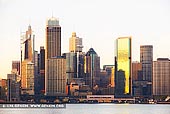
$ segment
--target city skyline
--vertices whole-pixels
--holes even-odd
[[[131,36],[132,38],[132,61],[139,61],[140,49],[140,45],[153,45],[153,49],[154,61],[159,57],[165,57],[169,58],[168,50],[169,44],[167,41],[170,36],[170,12],[169,14],[170,8],[170,4],[168,0],[148,1],[135,1],[131,0],[127,1],[109,1],[111,0],[103,1],[105,0],[97,1],[98,0],[90,1],[89,0],[83,1],[74,0],[70,1],[68,0],[60,1],[41,1],[41,5],[37,7],[40,1],[22,1],[18,0],[10,1],[0,0],[0,9],[1,19],[0,36],[1,40],[0,45],[1,52],[0,61],[0,78],[6,78],[7,74],[11,72],[11,65],[12,61],[16,60],[20,60],[20,34],[25,31],[29,24],[30,24],[32,28],[35,35],[36,47],[38,51],[40,46],[45,46],[45,29],[46,19],[53,16],[59,18],[62,29],[62,33],[61,38],[62,40],[61,45],[62,53],[69,52],[69,40],[71,32],[76,32],[78,36],[83,39],[83,51],[87,52],[92,46],[101,58],[101,66],[107,64],[114,64],[115,48],[115,41],[118,37]],[[46,10],[46,6],[51,6],[49,7]]]

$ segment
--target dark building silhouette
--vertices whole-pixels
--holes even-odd
[[[116,84],[115,89],[115,95],[117,96],[121,96],[119,95],[123,96],[124,95],[125,87],[124,89],[125,85],[125,71],[121,70],[117,71],[117,74],[115,78],[115,86]]]

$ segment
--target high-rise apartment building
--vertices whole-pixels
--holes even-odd
[[[167,58],[158,58],[156,62],[155,60],[153,63],[153,95],[170,95],[170,60]]]
[[[72,36],[69,40],[69,51],[72,52],[82,52],[82,47],[83,49],[82,42],[82,38],[80,38],[76,36],[76,32],[74,32],[73,31]]]
[[[131,54],[131,37],[121,37],[117,39],[116,43],[117,55],[116,60],[117,58],[116,63],[117,64],[116,67],[117,67],[116,70],[117,70],[115,74],[116,74],[115,79],[116,93],[118,93],[120,95],[131,95],[132,86],[132,82],[131,77],[132,77],[131,70],[131,57],[132,59]],[[123,88],[121,92],[117,92],[121,89],[119,87]]]
[[[140,46],[140,62],[142,65],[142,71],[143,79],[144,81],[148,81],[148,83],[144,95],[148,96],[152,95],[152,76],[153,68],[152,70],[153,66],[153,46],[151,45],[144,45]]]

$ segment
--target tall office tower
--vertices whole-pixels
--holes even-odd
[[[72,36],[69,40],[69,51],[72,52],[82,52],[82,47],[83,49],[82,42],[82,38],[80,38],[76,36],[76,32],[74,32],[73,31]]]
[[[34,62],[33,64],[34,60],[33,54],[34,50],[33,48],[34,35],[32,34],[32,30],[30,25],[29,24],[28,29],[22,36],[21,43],[21,89],[22,89],[21,93],[24,94],[34,95]]]
[[[66,63],[65,57],[62,57],[61,54],[61,28],[59,24],[59,21],[55,18],[53,17],[47,20],[46,33],[46,43],[45,60],[45,94],[48,96],[56,96],[65,95],[66,83],[66,68],[65,61]]]
[[[66,53],[66,70],[67,84],[70,84],[71,83],[73,79],[77,77],[77,54],[73,52],[68,52],[70,53]]]
[[[20,61],[12,61],[12,70],[16,69],[18,75],[20,75]]]
[[[40,69],[39,67],[40,71],[39,70],[40,75],[39,80],[41,82],[39,82],[41,94],[42,93],[46,92],[45,91],[45,50],[43,46],[41,46],[40,49],[40,60],[39,61],[40,65],[39,63]]]
[[[46,59],[53,58],[51,57],[61,56],[61,28],[59,24],[59,20],[57,20],[57,19],[53,17],[51,18],[48,20],[47,19],[46,32]]]
[[[45,84],[46,88],[46,95],[49,96],[59,96],[66,95],[66,59],[63,57],[55,57],[51,59],[46,60],[48,61],[46,67],[47,65],[46,70],[46,86]]]
[[[15,101],[19,101],[20,99],[20,81],[18,81],[18,75],[14,73],[14,75],[12,72],[11,74],[7,74],[7,101],[11,101],[9,102]]]
[[[132,81],[141,80],[142,80],[142,64],[136,61],[134,62],[132,62]]]
[[[33,63],[29,61],[26,61],[26,60],[22,62],[22,73],[21,71],[22,75],[21,80],[21,85],[22,89],[21,94],[25,94],[34,95],[34,63]]]
[[[74,79],[75,78],[83,78],[84,76],[84,59],[85,53],[81,52],[77,53],[73,52],[70,52],[65,54],[66,56],[66,70],[67,84],[70,84]],[[78,58],[77,59],[77,54],[79,54]]]
[[[82,51],[83,46],[82,45],[82,38],[77,37],[75,31],[74,33],[73,31],[72,36],[69,40],[69,50],[71,53],[75,53],[76,57],[75,55],[76,59],[76,63],[73,64],[77,65],[74,67],[78,68],[74,70],[77,72],[77,73],[75,78],[79,78],[82,77],[82,74],[80,74],[80,68],[81,70],[80,66],[81,67],[80,65],[83,52],[82,54]]]
[[[90,86],[91,89],[93,89],[93,88],[96,84],[97,79],[99,78],[100,70],[100,58],[94,50],[93,48],[90,48],[88,52],[86,53],[85,58],[84,68],[85,76],[85,84]]]
[[[39,55],[38,51],[34,51],[33,55],[34,57],[33,61],[34,65],[34,92],[35,90],[34,94],[36,95],[39,95],[40,94],[39,83]]]
[[[153,95],[170,95],[170,60],[167,58],[158,58],[156,62],[155,60],[153,63]]]
[[[148,81],[148,83],[145,91],[147,92],[143,93],[147,96],[148,96],[152,95],[152,76],[153,68],[152,70],[153,66],[153,46],[151,45],[143,45],[141,46],[140,47],[140,62],[142,65],[142,69],[143,79],[144,81]]]
[[[153,46],[151,45],[143,45],[141,46],[140,47],[140,61],[142,64],[143,78],[143,80],[146,80],[151,82],[152,80],[152,69],[153,55]]]
[[[118,38],[116,42],[117,54],[117,63],[116,61],[117,65],[116,66],[117,68],[115,80],[116,82],[115,81],[116,90],[119,90],[120,89],[119,86],[123,89],[122,90],[121,92],[118,92],[120,96],[121,94],[124,95],[131,95],[132,86],[132,82],[131,77],[132,76],[131,71],[131,37],[121,37],[119,38]]]
[[[24,60],[28,60],[32,61],[33,59],[33,42],[32,44],[33,40],[33,36],[31,27],[29,24],[28,29],[24,35],[22,35],[22,40],[21,38],[22,42],[21,40],[22,45],[22,49],[21,52],[22,50],[21,55],[22,53],[21,57],[22,61]]]

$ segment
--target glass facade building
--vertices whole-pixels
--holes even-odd
[[[152,69],[153,55],[153,46],[151,45],[143,45],[141,46],[140,47],[140,63],[142,63],[143,78],[143,80],[152,81]]]
[[[90,88],[92,88],[98,83],[96,83],[99,77],[100,67],[100,58],[94,50],[93,48],[90,48],[88,52],[86,53],[85,57],[84,61],[85,60],[84,64],[85,80],[85,84],[90,86]]]
[[[72,52],[68,52],[70,53],[66,53],[66,70],[67,84],[70,84],[74,77],[75,79],[77,76],[77,62],[76,53]]]
[[[152,77],[153,73],[152,75],[153,69],[153,46],[151,45],[143,45],[141,46],[140,47],[140,62],[142,65],[142,69],[143,81],[147,81],[148,83],[147,82],[147,87],[145,89],[144,95],[147,96],[151,96],[152,94]]]
[[[131,37],[121,37],[117,39],[116,43],[117,47],[116,45],[117,51],[117,71],[116,75],[118,75],[115,77],[119,77],[119,73],[121,77],[122,78],[116,78],[119,79],[123,79],[123,81],[121,81],[117,80],[117,82],[122,82],[124,83],[120,84],[124,86],[124,94],[129,94],[127,95],[131,94],[131,82],[132,84],[131,75]],[[124,73],[124,78],[123,76]],[[117,84],[119,83],[115,83]]]

